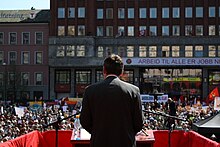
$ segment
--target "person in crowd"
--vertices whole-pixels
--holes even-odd
[[[168,109],[167,107],[169,114],[169,115],[174,116],[176,116],[176,105],[173,99],[172,101],[172,98],[168,98]]]
[[[175,126],[175,119],[171,118],[172,116],[176,116],[176,106],[175,102],[172,98],[168,98],[167,105],[167,107],[166,108],[168,113],[171,117],[166,118],[167,120],[167,126],[169,129],[173,129]]]
[[[82,102],[82,108],[80,117],[80,121],[83,128],[87,130],[91,135],[91,147],[136,147],[135,135],[141,130],[143,126],[143,122],[142,109],[140,97],[140,91],[138,87],[129,83],[123,81],[119,78],[123,71],[124,66],[121,57],[117,55],[113,54],[104,60],[103,70],[104,80],[98,83],[88,86],[85,90],[84,96]]]

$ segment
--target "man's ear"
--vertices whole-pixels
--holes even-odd
[[[123,74],[124,70],[122,70],[121,74],[118,76],[123,76]]]

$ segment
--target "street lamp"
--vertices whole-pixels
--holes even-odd
[[[5,62],[2,64],[4,67],[4,104],[6,107],[6,99],[7,95],[6,92],[7,78],[7,73],[6,68],[7,64]]]

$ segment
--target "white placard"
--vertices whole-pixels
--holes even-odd
[[[214,102],[214,110],[220,110],[220,97],[215,97]]]
[[[154,96],[152,95],[141,95],[141,101],[144,102],[154,102]]]
[[[91,136],[91,134],[84,129],[82,128],[80,131],[80,136],[81,140],[90,140]]]
[[[168,95],[160,95],[162,96],[157,96],[158,103],[166,103],[168,100]]]

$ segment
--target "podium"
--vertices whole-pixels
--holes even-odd
[[[148,135],[147,137],[144,133],[141,132],[137,133],[136,137],[136,141],[137,147],[153,147],[155,140],[153,132],[153,130],[148,130],[146,131]],[[79,140],[74,139],[74,134],[72,134],[71,137],[71,141],[72,147],[89,147],[90,143],[90,142],[89,138],[83,138]]]

